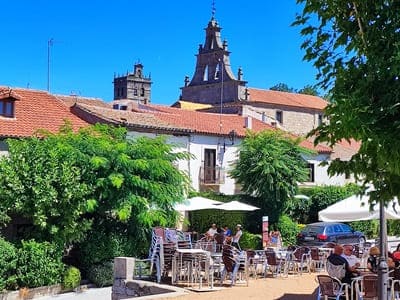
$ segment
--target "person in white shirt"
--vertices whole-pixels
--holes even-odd
[[[206,236],[207,238],[212,240],[214,237],[214,236],[217,232],[217,228],[216,224],[212,224],[208,231],[206,232]]]
[[[232,238],[232,246],[236,247],[237,249],[241,250],[240,248],[239,241],[242,235],[241,225],[239,224],[237,224],[236,229],[237,230],[235,234]]]
[[[343,252],[341,256],[345,258],[347,260],[350,267],[351,268],[358,268],[360,265],[360,260],[353,254],[353,246],[351,245],[344,245],[343,248]]]

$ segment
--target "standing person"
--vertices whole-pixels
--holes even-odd
[[[232,238],[232,246],[236,247],[237,249],[241,250],[239,243],[239,241],[242,235],[241,225],[239,224],[237,224],[236,228],[236,232],[234,236]]]
[[[223,227],[223,232],[225,237],[229,237],[232,236],[232,231],[227,227],[229,226],[225,225]]]

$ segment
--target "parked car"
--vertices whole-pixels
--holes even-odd
[[[350,244],[363,244],[366,240],[365,235],[361,232],[353,230],[349,225],[341,223],[319,222],[306,225],[297,236],[297,244],[305,246],[325,246],[329,243]]]

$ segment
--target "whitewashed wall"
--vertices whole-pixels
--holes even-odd
[[[235,194],[235,181],[229,177],[229,171],[232,167],[232,163],[237,160],[237,148],[242,139],[236,139],[233,146],[228,140],[225,140],[225,152],[224,149],[224,139],[216,136],[197,135],[187,136],[177,136],[167,135],[167,142],[178,145],[175,151],[186,151],[194,155],[189,161],[183,160],[178,163],[178,168],[189,175],[194,190],[199,191],[200,187],[199,177],[200,169],[204,164],[204,149],[215,149],[217,154],[217,165],[225,169],[225,182],[219,186],[219,192],[228,195]],[[320,163],[328,159],[329,161],[329,155],[317,155],[312,157],[304,157],[309,163],[314,164],[314,182],[309,182],[301,183],[301,186],[332,185],[342,186],[352,180],[346,179],[344,175],[330,177],[327,172],[328,166],[321,166]],[[133,138],[140,136],[156,137],[156,134],[132,132],[128,132],[128,137]]]

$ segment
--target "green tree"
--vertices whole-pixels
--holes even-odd
[[[286,92],[295,92],[295,89],[291,87],[290,87],[285,83],[279,83],[275,85],[271,87],[270,86],[270,90]]]
[[[43,138],[30,138],[22,140],[8,140],[10,155],[0,160],[0,208],[7,212],[8,216],[17,214],[29,218],[35,227],[29,231],[31,237],[46,241],[55,241],[61,246],[83,239],[87,231],[94,225],[93,232],[100,231],[110,232],[114,230],[132,237],[134,241],[143,241],[149,228],[154,225],[172,224],[175,220],[174,202],[183,200],[189,186],[187,176],[173,166],[176,160],[187,158],[187,153],[173,152],[174,146],[166,143],[163,137],[153,139],[142,137],[132,140],[126,139],[126,129],[101,125],[85,128],[75,134],[67,124],[58,134],[41,133]]]
[[[319,95],[318,91],[316,87],[311,85],[307,85],[305,86],[301,89],[298,90],[297,93],[311,95],[315,96],[319,96]]]
[[[332,101],[324,111],[330,122],[322,125],[311,133],[317,135],[315,142],[327,142],[332,145],[343,139],[347,140],[354,139],[361,142],[361,147],[358,153],[352,157],[350,161],[333,161],[329,168],[330,173],[355,174],[356,179],[374,183],[376,191],[370,195],[372,203],[382,198],[386,203],[395,196],[400,197],[400,144],[398,140],[400,133],[400,86],[399,82],[400,66],[400,33],[399,29],[400,19],[400,2],[395,0],[374,2],[359,0],[350,1],[324,0],[298,0],[304,7],[302,14],[298,16],[293,24],[302,27],[301,34],[306,37],[302,47],[305,51],[305,59],[312,62],[319,71],[318,79],[322,88],[329,91]]]
[[[249,132],[239,147],[239,156],[230,174],[242,186],[242,190],[247,194],[257,198],[263,211],[267,212],[271,223],[276,222],[284,210],[288,200],[291,196],[296,194],[297,184],[299,182],[305,181],[308,175],[308,170],[306,167],[306,162],[302,156],[311,152],[299,146],[300,140],[295,140],[283,132],[277,130],[275,131],[264,131],[259,133]]]

